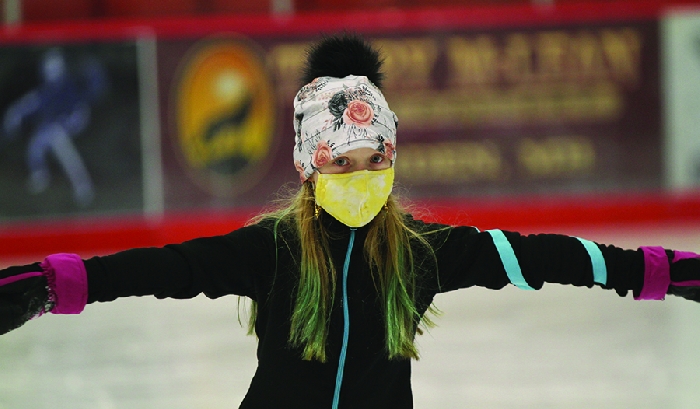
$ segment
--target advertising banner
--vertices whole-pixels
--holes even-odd
[[[662,140],[660,119],[658,22],[652,20],[626,23],[481,30],[415,32],[407,29],[388,36],[366,36],[385,55],[385,95],[399,118],[397,153],[397,181],[405,195],[415,199],[468,197],[489,194],[617,191],[654,189],[662,186]],[[158,44],[159,78],[164,153],[166,208],[208,207],[266,204],[283,183],[298,181],[291,159],[293,146],[292,101],[296,91],[307,45],[317,37],[269,36],[258,38],[221,33],[213,37],[171,40],[161,39]]]
[[[141,111],[136,41],[117,42],[4,44],[0,49],[0,178],[0,221],[30,218],[47,218],[77,214],[86,215],[142,212],[143,208]]]
[[[661,148],[657,29],[655,23],[628,24],[454,33],[427,37],[377,40],[390,54],[388,75],[392,86],[387,92],[400,119],[403,141],[396,172],[413,196],[465,196],[488,193],[577,192],[658,188],[661,182]]]
[[[158,42],[158,71],[162,125],[165,208],[172,209],[211,207],[260,206],[283,184],[291,180],[290,161],[292,141],[281,126],[291,122],[284,114],[285,101],[280,98],[280,89],[267,67],[268,52],[260,43],[248,38],[232,34],[205,38],[162,40]],[[289,147],[286,157],[279,153]]]

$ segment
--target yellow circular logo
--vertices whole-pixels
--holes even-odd
[[[177,132],[177,139],[184,161],[199,184],[216,196],[229,196],[247,189],[256,182],[272,147],[274,126],[274,97],[270,81],[259,53],[247,42],[230,39],[208,40],[197,46],[187,59],[177,79],[175,119]]]

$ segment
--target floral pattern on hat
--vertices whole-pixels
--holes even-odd
[[[295,167],[300,176],[300,182],[303,183],[308,179],[305,175],[305,171],[304,167],[301,163],[301,162],[297,160],[297,161],[294,162]]]
[[[320,168],[326,164],[331,160],[332,156],[332,151],[325,140],[321,140],[317,143],[317,147],[313,154],[311,164],[316,168]]]
[[[320,167],[351,149],[367,147],[377,150],[386,155],[393,162],[395,158],[396,129],[398,121],[394,112],[390,110],[386,101],[380,90],[365,77],[349,76],[344,78],[323,77],[317,78],[300,89],[294,100],[294,122],[295,136],[294,163],[302,181],[306,180]]]
[[[390,142],[386,140],[384,140],[381,147],[382,148],[377,149],[384,154],[389,160],[394,161],[395,159],[395,155],[396,151],[394,145]]]
[[[372,107],[366,102],[359,100],[353,100],[348,103],[342,117],[345,125],[354,125],[362,128],[371,125],[374,115]]]

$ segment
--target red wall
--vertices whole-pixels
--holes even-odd
[[[249,1],[245,0],[171,0],[155,1],[133,0],[21,0],[23,20],[28,23],[113,18],[148,18],[220,14],[264,14],[271,13],[274,0]],[[478,8],[494,6],[511,5],[531,6],[543,10],[547,10],[564,5],[576,5],[584,2],[573,0],[531,1],[521,0],[304,0],[289,0],[294,12],[359,11],[363,10],[433,8],[450,7],[473,7]],[[654,0],[629,3],[633,7],[647,8],[650,4],[660,6],[697,3],[697,1]],[[600,9],[615,8],[620,1],[594,1],[589,3]]]

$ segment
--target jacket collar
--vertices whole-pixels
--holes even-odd
[[[321,209],[318,216],[321,227],[327,230],[331,238],[345,238],[349,237],[351,228],[336,219],[331,215]],[[365,237],[369,229],[369,226],[374,222],[372,221],[366,225],[358,228],[356,228],[356,237]]]

